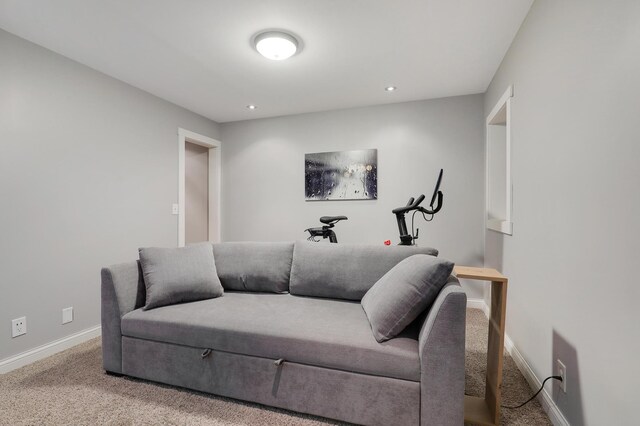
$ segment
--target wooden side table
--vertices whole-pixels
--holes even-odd
[[[492,426],[498,426],[500,422],[502,377],[503,369],[503,360],[505,325],[507,289],[508,279],[495,269],[473,267],[455,266],[453,273],[456,277],[460,278],[491,281],[491,298],[489,322],[485,396],[484,398],[469,396],[465,396],[464,407],[464,421],[481,425]]]

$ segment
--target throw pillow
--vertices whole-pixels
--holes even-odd
[[[146,304],[142,309],[146,310],[162,306],[184,302],[194,301],[218,297],[223,295],[223,288],[218,277],[214,261],[212,245],[208,243],[200,243],[180,248],[139,248],[139,254],[146,291]]]
[[[375,338],[379,343],[388,340],[396,336],[424,311],[433,304],[437,295],[445,284],[452,271],[454,264],[444,259],[418,253],[401,261],[377,281],[367,292],[362,299],[361,304],[370,323]]]

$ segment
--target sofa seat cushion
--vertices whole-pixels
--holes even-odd
[[[125,315],[122,320],[122,335],[131,337],[274,359],[283,359],[287,361],[367,374],[420,382],[417,327],[410,327],[394,339],[379,344],[374,338],[366,315],[358,302],[303,297],[287,294],[226,292],[223,297],[188,303],[168,306],[146,311],[138,309]]]

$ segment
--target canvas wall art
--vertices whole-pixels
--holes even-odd
[[[315,153],[305,154],[305,197],[307,201],[332,200],[356,200],[377,199],[377,149]]]

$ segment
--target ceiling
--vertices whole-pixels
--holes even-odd
[[[24,38],[213,120],[221,122],[478,93],[485,91],[534,0],[180,0],[0,0],[0,28]],[[300,37],[304,45],[301,52],[287,61],[269,61],[251,48],[250,38],[262,29],[285,28]],[[398,86],[395,92],[384,92],[388,85]],[[253,103],[259,107],[252,111],[245,107]]]

